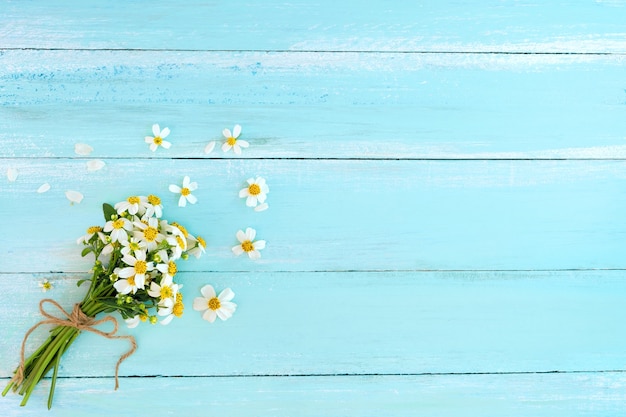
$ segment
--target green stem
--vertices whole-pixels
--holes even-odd
[[[48,400],[48,410],[50,410],[52,406],[52,405],[58,372],[61,357],[65,350],[66,349],[62,348],[57,352],[56,358],[54,362],[54,368]]]

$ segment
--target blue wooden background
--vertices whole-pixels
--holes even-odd
[[[208,238],[207,256],[182,264],[183,295],[190,301],[204,284],[233,288],[239,308],[230,321],[208,324],[188,304],[184,317],[166,326],[142,326],[122,332],[136,336],[140,350],[121,365],[121,390],[113,391],[114,364],[128,346],[84,333],[65,355],[51,416],[167,415],[292,416],[605,416],[626,414],[625,257],[626,220],[626,1],[616,0],[564,2],[506,1],[244,1],[64,1],[0,1],[0,335],[0,382],[6,383],[15,368],[22,336],[38,319],[37,302],[48,295],[69,308],[85,291],[75,286],[91,267],[74,242],[89,225],[101,223],[100,204],[117,202],[132,194],[158,193],[164,200],[165,216]],[[236,196],[248,177],[263,175],[270,185],[269,210],[256,214]],[[268,243],[259,262],[232,256],[236,230],[253,226]],[[0,416],[42,416],[49,384],[46,379],[23,410],[14,395],[0,399]],[[239,157],[219,149],[204,155],[204,147],[238,122],[251,146]],[[199,184],[197,205],[179,208],[167,187],[188,175]],[[143,140],[154,122],[171,129],[172,148],[151,153]],[[64,194],[69,188],[85,194],[82,203],[71,205]],[[89,156],[75,155],[74,144],[87,143],[95,149]],[[94,159],[105,161],[105,168],[90,173],[85,164]],[[44,295],[37,284],[47,278],[55,287]],[[4,175],[10,167],[20,173],[13,183]],[[52,188],[42,195],[35,191],[46,181]],[[32,345],[44,339],[43,331],[32,338]]]

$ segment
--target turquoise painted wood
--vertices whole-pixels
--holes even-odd
[[[624,414],[626,370],[624,228],[626,164],[624,57],[626,52],[625,1],[609,0],[568,3],[519,1],[423,2],[248,2],[49,2],[39,1],[0,1],[0,295],[0,384],[11,378],[24,332],[38,320],[37,302],[48,295],[69,308],[85,291],[75,285],[92,266],[74,242],[88,226],[102,223],[100,205],[136,194],[158,193],[163,199],[166,215],[207,238],[207,256],[181,265],[184,299],[190,302],[204,283],[234,289],[239,309],[229,321],[207,324],[188,304],[184,317],[168,325],[121,330],[137,337],[140,350],[121,365],[121,390],[113,391],[114,362],[128,346],[83,333],[63,359],[52,416],[108,416],[123,409],[125,414],[271,416],[407,416],[611,416]],[[263,175],[270,185],[269,210],[255,214],[236,195],[249,176]],[[232,256],[236,230],[252,225],[269,244],[258,262]],[[44,381],[23,410],[16,395],[0,399],[0,416],[43,415],[49,379]],[[221,129],[240,123],[250,146],[241,157],[220,151]],[[167,187],[188,175],[199,183],[198,204],[180,209]],[[154,122],[171,128],[172,149],[151,152],[143,140]],[[70,206],[65,190],[82,191],[85,200]],[[74,153],[77,142],[95,148],[88,157]],[[55,288],[44,295],[36,284],[48,278]],[[91,172],[85,164],[102,159],[105,168]],[[210,140],[218,143],[212,154],[203,153]],[[8,168],[19,171],[16,181],[7,180]],[[32,336],[32,346],[46,336],[43,330]],[[47,181],[51,190],[40,195],[36,190]]]

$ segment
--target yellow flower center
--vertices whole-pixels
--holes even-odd
[[[163,140],[160,136],[156,136],[155,138],[154,136],[153,143],[157,145],[161,145],[163,141]]]
[[[113,223],[113,228],[115,229],[119,229],[123,228],[124,224],[124,220],[120,218],[120,219],[115,220]]]
[[[160,298],[163,299],[171,298],[173,296],[173,292],[170,286],[161,286],[160,291]]]
[[[207,304],[209,309],[214,310],[212,311],[218,310],[221,306],[220,300],[216,297],[212,297],[214,298],[209,299]]]
[[[132,276],[128,278],[127,279],[128,285],[133,286],[133,287],[136,286],[135,278],[136,277]]]
[[[148,202],[153,205],[160,205],[161,203],[161,201],[159,197],[154,195],[149,195],[147,198]]]
[[[260,194],[261,192],[259,185],[255,184],[251,184],[248,188],[249,194],[255,196]]]
[[[142,322],[146,322],[148,320],[148,316],[146,315],[140,315],[140,317],[139,317],[141,321]]]
[[[183,299],[183,297],[182,293],[178,292],[176,295],[176,300],[175,298],[176,303],[182,303]]]
[[[147,264],[145,261],[141,260],[137,260],[134,266],[135,272],[137,274],[145,274],[147,270]]]
[[[136,251],[140,250],[140,246],[139,246],[138,242],[130,242],[129,244],[129,248],[134,251]]]
[[[174,226],[178,228],[185,237],[188,237],[189,234],[186,228],[179,224],[175,222],[171,222],[172,226]]]
[[[146,240],[151,242],[155,240],[158,234],[158,230],[152,227],[147,227],[144,231],[144,236]]]
[[[168,266],[168,274],[172,276],[174,276],[177,272],[177,266],[175,262],[173,261],[169,261]]]
[[[42,287],[43,285],[43,289],[48,290],[50,290],[52,288],[52,284],[50,282],[46,281],[47,282],[43,282]]]
[[[188,187],[184,187],[181,189],[181,193],[183,196],[187,196],[191,194],[191,192]]]
[[[227,141],[228,145],[233,146],[234,146],[237,140],[237,139],[233,137],[229,137],[228,139],[227,137]]]
[[[172,310],[172,314],[177,317],[179,318],[183,315],[184,307],[183,303],[181,302],[176,302],[174,305]]]
[[[241,245],[242,249],[246,252],[249,252],[254,250],[254,246],[252,242],[248,240],[245,241],[241,243]]]
[[[87,233],[89,234],[93,234],[102,231],[102,228],[99,226],[92,226],[87,229]]]
[[[176,240],[181,249],[185,250],[184,249],[186,248],[186,244],[185,243],[180,236],[177,235],[176,238]]]
[[[128,197],[127,202],[131,204],[136,204],[140,203],[140,198],[136,196],[130,196],[132,197]]]
[[[198,242],[200,246],[203,246],[201,247],[206,248],[206,242],[202,237],[198,236],[197,239]]]

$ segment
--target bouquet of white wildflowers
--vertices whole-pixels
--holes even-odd
[[[20,363],[13,377],[3,392],[3,397],[11,389],[24,397],[20,405],[25,405],[35,387],[49,371],[53,371],[47,408],[51,408],[60,359],[81,331],[89,331],[110,339],[128,339],[131,343],[131,349],[119,358],[115,372],[116,390],[118,386],[117,376],[120,363],[135,351],[136,345],[133,336],[117,336],[117,321],[110,315],[96,321],[97,314],[118,312],[131,328],[143,322],[167,324],[174,318],[182,316],[184,307],[180,289],[182,285],[176,283],[177,260],[187,259],[190,254],[199,257],[205,251],[206,243],[201,237],[193,237],[182,225],[162,219],[162,206],[158,196],[133,196],[113,206],[104,203],[103,208],[106,223],[102,226],[93,226],[77,241],[85,246],[81,256],[93,253],[95,260],[91,278],[79,281],[78,285],[89,282],[89,289],[82,302],[76,304],[71,313],[65,312],[54,300],[46,299],[40,301],[40,312],[45,318],[30,329],[26,334],[22,345]],[[42,324],[54,324],[47,340],[26,359],[24,354],[27,337]],[[112,322],[115,328],[107,333],[94,327],[105,322]],[[48,303],[59,310],[62,318],[51,315],[43,308]]]

